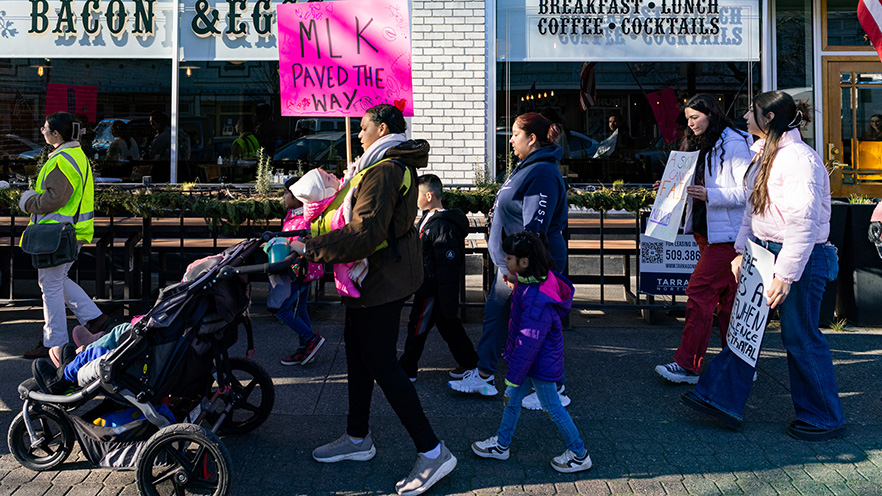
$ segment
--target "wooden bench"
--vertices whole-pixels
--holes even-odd
[[[593,255],[601,256],[612,255],[622,256],[623,262],[623,273],[608,275],[602,270],[600,274],[569,274],[570,263],[564,272],[574,284],[612,284],[621,285],[629,290],[631,278],[631,269],[630,256],[635,255],[639,249],[639,245],[636,239],[614,240],[593,240],[571,239],[567,241],[568,249],[568,256]],[[486,296],[493,279],[495,268],[489,258],[487,239],[465,239],[465,254],[482,255],[482,278],[483,288]],[[465,276],[462,280],[462,293],[464,296],[465,284]]]

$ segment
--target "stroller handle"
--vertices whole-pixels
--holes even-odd
[[[301,255],[295,252],[293,252],[280,262],[250,265],[235,267],[223,267],[217,275],[217,280],[226,280],[235,275],[242,275],[262,273],[270,274],[279,273],[283,273],[289,269]]]
[[[260,239],[262,244],[266,242],[273,238],[280,237],[284,237],[288,238],[293,237],[306,237],[310,235],[310,229],[303,229],[301,230],[288,231],[278,232],[272,232],[268,231],[263,233]]]

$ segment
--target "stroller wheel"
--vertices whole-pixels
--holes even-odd
[[[74,442],[74,438],[72,426],[64,414],[52,408],[43,406],[32,407],[29,417],[33,428],[38,439],[38,443],[33,446],[25,424],[23,413],[19,413],[11,423],[8,433],[8,446],[10,451],[23,467],[36,471],[49,470],[59,465],[68,457],[72,450]]]
[[[258,364],[241,358],[230,358],[229,362],[232,375],[232,389],[225,397],[226,401],[232,402],[232,409],[219,428],[221,434],[244,434],[252,431],[261,425],[269,416],[272,410],[275,396],[272,379],[266,371]],[[209,394],[213,394],[219,386],[215,380]]]
[[[141,495],[156,496],[163,494],[173,494],[177,495],[194,494],[221,496],[228,493],[230,486],[230,472],[231,462],[228,450],[214,433],[200,426],[192,424],[175,424],[160,429],[147,441],[137,462],[136,475],[138,489]]]

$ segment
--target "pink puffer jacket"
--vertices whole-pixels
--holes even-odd
[[[283,225],[283,231],[294,231],[298,230],[309,229],[309,222],[305,219],[303,215],[296,215],[293,209],[289,210]],[[309,282],[321,278],[324,272],[323,264],[307,262],[307,270],[304,282]],[[296,238],[290,238],[291,242]]]

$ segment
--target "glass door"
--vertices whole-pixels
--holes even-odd
[[[839,167],[853,174],[855,183],[868,182],[882,182],[882,65],[878,58],[854,58],[825,60],[825,88],[824,103],[826,154],[824,158],[828,165]]]

